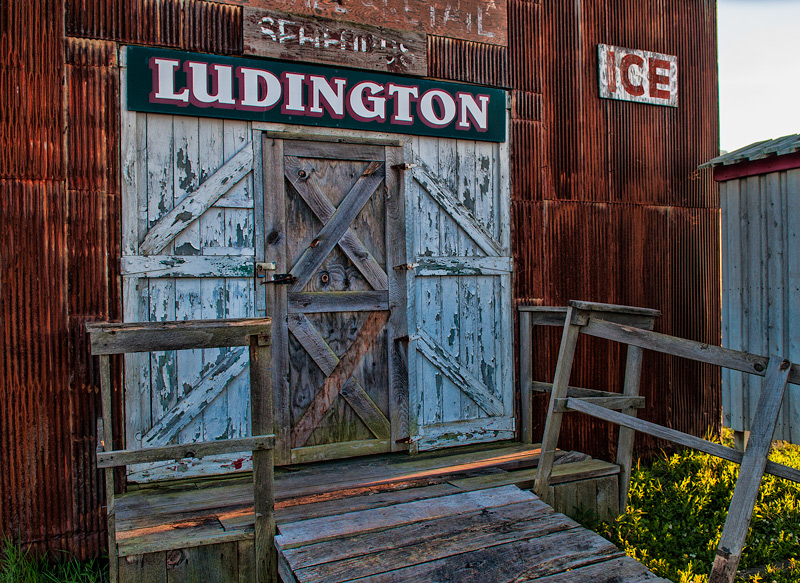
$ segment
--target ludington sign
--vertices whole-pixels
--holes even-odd
[[[497,89],[408,77],[272,60],[217,56],[128,46],[126,53],[128,71],[126,92],[128,109],[134,111],[211,117],[447,137],[501,142],[505,140],[505,92]]]

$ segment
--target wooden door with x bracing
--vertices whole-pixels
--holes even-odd
[[[405,262],[405,244],[402,175],[402,149],[395,147],[263,138],[264,221],[265,259],[275,264],[277,274],[266,280],[267,313],[273,318],[273,370],[278,463],[294,463],[406,449],[408,436],[407,339],[404,270],[392,268]]]

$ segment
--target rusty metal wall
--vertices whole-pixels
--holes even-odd
[[[4,345],[0,357],[0,501],[0,533],[28,545],[37,552],[65,550],[81,559],[100,555],[105,545],[102,477],[94,466],[96,420],[99,414],[98,378],[91,365],[83,327],[86,320],[114,318],[120,313],[116,258],[119,254],[118,137],[118,88],[115,45],[92,41],[64,42],[61,0],[6,3],[0,10],[0,48],[6,56],[0,66],[0,130],[4,146],[0,154],[0,229],[3,233],[0,257],[0,317]]]
[[[0,5],[0,118],[0,243],[0,325],[3,329],[0,356],[0,534],[16,537],[17,533],[42,549],[49,545],[68,547],[73,521],[73,490],[64,491],[63,485],[70,482],[72,467],[70,414],[71,402],[68,366],[66,240],[67,198],[65,189],[62,103],[64,95],[62,84],[64,62],[61,32],[62,12],[59,0],[32,0],[28,2],[5,2]]]
[[[428,34],[427,39],[428,65],[428,76],[438,78],[470,83],[502,87],[508,87],[508,52],[506,47],[443,37]]]
[[[658,331],[717,344],[720,340],[718,191],[709,174],[699,175],[696,166],[717,154],[716,9],[712,0],[699,0],[668,3],[661,0],[580,2],[509,0],[510,69],[512,77],[512,221],[514,249],[517,266],[514,294],[517,303],[564,305],[570,298],[659,308],[665,314],[656,324]],[[642,390],[649,404],[642,417],[698,435],[719,427],[719,371],[706,366],[651,354],[646,356]],[[671,108],[599,99],[598,92],[597,48],[602,43],[679,55],[679,108]],[[572,383],[614,391],[620,387],[625,353],[603,341],[582,338]],[[562,432],[562,445],[600,456],[613,455],[614,429],[585,417],[569,416]],[[538,332],[534,365],[537,380],[552,380],[561,331],[543,330]],[[543,432],[546,398],[536,397],[536,434]],[[642,454],[664,445],[639,437],[636,444]]]
[[[242,7],[201,0],[66,0],[65,30],[68,36],[80,37],[168,47],[220,54],[242,54]]]

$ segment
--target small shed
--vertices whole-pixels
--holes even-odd
[[[722,287],[722,340],[725,347],[764,355],[777,354],[795,362],[800,358],[800,229],[800,135],[792,135],[759,142],[715,158],[700,167],[713,169],[713,176],[720,186]],[[748,431],[760,392],[760,379],[727,369],[722,372],[723,425],[737,431]],[[787,387],[774,438],[800,443],[800,387],[792,385]]]

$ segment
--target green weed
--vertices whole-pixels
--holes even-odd
[[[108,583],[107,567],[100,561],[93,560],[84,562],[70,559],[60,562],[50,562],[44,558],[36,557],[10,540],[7,539],[0,541],[0,583]]]
[[[604,523],[595,529],[631,556],[645,564],[655,573],[679,583],[706,583],[723,527],[738,473],[738,465],[704,454],[687,450],[640,464],[634,469],[631,482],[629,506],[625,514],[612,523]],[[765,474],[762,483],[739,569],[752,569],[760,566],[782,564],[768,569],[763,574],[739,579],[743,581],[786,583],[800,581],[800,563],[794,560],[800,550],[800,485]],[[769,459],[800,469],[800,447],[778,442],[773,448]],[[724,441],[731,441],[728,433]]]

